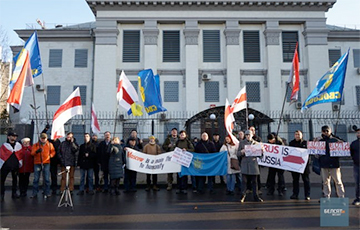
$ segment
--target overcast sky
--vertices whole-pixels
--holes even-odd
[[[18,29],[41,28],[36,24],[36,19],[39,19],[45,22],[45,27],[47,24],[49,28],[53,28],[55,24],[59,24],[66,25],[94,21],[95,18],[85,0],[0,0],[0,25],[6,32],[8,37],[9,45],[21,45],[22,42],[13,30]],[[344,26],[351,28],[356,28],[360,29],[360,0],[338,0],[334,7],[326,13],[327,20],[327,24],[333,25]]]

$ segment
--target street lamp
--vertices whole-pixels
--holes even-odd
[[[248,128],[254,125],[252,124],[255,117],[253,114],[249,114],[248,116],[249,122],[249,127]]]
[[[216,116],[213,112],[212,115],[211,113],[209,117],[211,120],[211,126],[212,124],[211,131],[211,136],[213,136],[214,132],[214,124],[216,117]]]

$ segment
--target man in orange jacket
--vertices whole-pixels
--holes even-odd
[[[39,190],[39,184],[40,174],[43,170],[44,196],[45,200],[47,197],[51,196],[50,189],[50,158],[54,157],[55,155],[55,149],[53,145],[47,140],[47,134],[43,133],[41,133],[40,137],[40,141],[36,143],[33,145],[31,155],[34,156],[34,174],[33,189],[33,193],[31,197],[29,198],[37,198],[37,194]]]

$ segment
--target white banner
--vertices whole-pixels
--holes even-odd
[[[245,156],[250,156],[257,157],[262,155],[262,144],[257,144],[255,145],[245,145]]]
[[[307,144],[307,148],[310,155],[325,155],[326,153],[326,148],[325,150],[326,144],[326,142],[324,141],[308,141]]]
[[[349,142],[337,142],[335,143],[329,143],[330,155],[332,157],[338,157],[351,156],[350,151],[350,146]]]
[[[288,146],[276,145],[271,144],[263,143],[264,149],[263,153],[263,157],[258,159],[258,164],[263,166],[276,168],[294,172],[303,173],[307,164],[309,155],[308,154],[307,149],[301,148],[297,148]]]
[[[184,166],[188,168],[189,168],[190,165],[193,158],[193,154],[189,152],[183,150],[177,147],[174,150],[171,160],[171,161]]]
[[[153,155],[145,154],[141,152],[128,148],[127,147],[126,154],[126,168],[135,171],[148,174],[156,174],[173,173],[177,173],[181,171],[181,165],[178,164],[171,161],[172,156],[174,151],[169,152],[158,155]]]

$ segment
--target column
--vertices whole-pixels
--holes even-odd
[[[199,111],[199,90],[200,90],[199,86],[198,57],[198,38],[199,34],[198,23],[196,20],[190,20],[185,22],[185,28],[183,32],[185,37],[185,83],[186,111]]]
[[[268,82],[268,87],[266,91],[265,88],[262,88],[264,97],[262,97],[262,104],[267,105],[266,110],[276,110],[280,111],[282,107],[282,104],[285,93],[286,88],[282,85],[283,83],[281,76],[281,70],[282,56],[280,44],[280,33],[279,22],[275,20],[269,20],[271,21],[266,21],[265,30],[264,32],[266,45],[266,63]]]
[[[116,111],[116,93],[117,89],[116,80],[117,44],[117,39],[119,32],[117,26],[117,22],[114,20],[96,20],[96,29],[94,30],[95,36],[95,48],[94,67],[93,92],[93,100],[97,110],[100,111]],[[104,99],[104,95],[107,95],[105,101]]]
[[[230,104],[231,104],[243,86],[240,85],[240,66],[241,54],[240,50],[239,39],[240,33],[239,24],[237,20],[226,21],[226,27],[224,32],[226,39],[226,70],[227,68],[225,79],[226,77],[227,95],[228,100]]]
[[[144,38],[144,69],[152,69],[155,75],[156,73],[157,75],[157,66],[158,60],[157,53],[158,53],[157,49],[159,30],[157,27],[157,21],[155,20],[146,20],[144,24],[144,29],[142,30]]]

